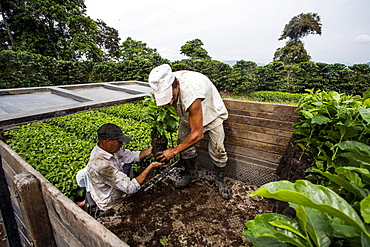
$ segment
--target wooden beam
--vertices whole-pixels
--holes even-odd
[[[255,132],[272,135],[277,136],[279,136],[289,138],[292,136],[292,132],[291,131],[287,131],[280,129],[276,129],[268,128],[252,125],[242,124],[236,123],[226,120],[224,123],[224,127],[225,129],[229,128],[242,130]],[[227,132],[226,135],[228,134]]]
[[[297,107],[295,106],[284,104],[260,103],[262,102],[252,102],[237,100],[224,99],[224,102],[227,109],[242,110],[261,112],[269,112],[277,114],[286,115],[292,114],[296,111]]]
[[[280,129],[286,131],[293,131],[292,122],[283,121],[268,119],[259,118],[246,116],[236,115],[229,114],[228,121],[241,124],[248,125],[256,126],[274,129]]]
[[[253,140],[266,143],[273,144],[286,147],[286,146],[291,138],[278,136],[276,135],[272,135],[261,133],[251,131],[247,131],[239,129],[233,128],[225,128],[226,139],[241,138],[249,140]]]
[[[41,246],[39,247],[48,246],[56,246],[53,235],[52,230],[47,211],[38,180],[30,173],[26,172],[24,173],[20,173],[14,176],[13,179],[14,186],[18,195],[18,201],[23,216],[29,239],[33,244],[33,246]]]

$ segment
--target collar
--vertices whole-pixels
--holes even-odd
[[[98,143],[96,146],[97,155],[98,154],[102,156],[102,157],[108,160],[112,158],[113,156],[114,155],[106,151],[99,147]]]

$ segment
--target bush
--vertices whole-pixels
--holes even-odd
[[[260,91],[258,92],[254,92],[250,94],[249,95],[250,99],[254,101],[271,102],[286,103],[293,104],[297,104],[299,101],[305,94],[291,93],[282,92],[268,91]]]

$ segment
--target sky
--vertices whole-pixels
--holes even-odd
[[[88,16],[95,20],[101,19],[109,26],[118,30],[121,42],[130,36],[133,40],[145,42],[148,47],[157,49],[161,56],[172,61],[187,58],[180,54],[180,48],[188,41],[198,38],[204,43],[203,47],[213,59],[220,61],[235,60],[253,61],[261,65],[270,64],[277,48],[284,47],[287,40],[278,41],[285,26],[293,17],[303,13],[316,13],[321,17],[322,35],[309,35],[302,39],[312,61],[332,64],[339,63],[350,65],[370,62],[370,0],[208,0],[89,0],[85,0]]]

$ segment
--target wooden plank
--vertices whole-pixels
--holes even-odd
[[[271,119],[283,121],[291,122],[293,123],[297,121],[301,118],[298,114],[291,114],[287,115],[278,113],[262,112],[246,110],[230,109],[228,109],[228,113],[231,114],[235,115],[248,116],[262,118],[267,119]]]
[[[22,173],[15,175],[13,179],[14,185],[17,191],[18,197],[17,196],[18,201],[26,228],[33,246],[56,246],[51,229],[50,223],[38,180],[31,174],[27,172],[28,173]]]
[[[64,233],[68,231],[72,235],[62,236],[58,236],[55,240],[58,247],[59,244],[58,240],[63,239],[66,241],[60,245],[62,246],[70,240],[76,239],[84,246],[104,246],[108,247],[112,246],[122,246],[126,247],[129,246],[79,207],[56,188],[38,172],[33,168],[8,146],[4,142],[0,141],[0,154],[15,171],[27,171],[33,175],[40,183],[43,196],[48,213],[50,219],[57,219],[59,220],[65,229],[58,228],[59,224],[53,225],[56,221],[52,221],[52,228],[54,232],[59,230]]]
[[[14,170],[9,165],[6,160],[2,159],[3,168],[4,172],[4,176],[7,184],[10,196],[10,201],[11,199],[12,206],[14,213],[18,213],[19,217],[21,217],[20,212],[20,206],[17,199],[16,199],[18,195],[17,195],[15,187],[14,189],[13,178],[16,174]],[[18,227],[22,227],[20,226],[18,225]]]
[[[280,154],[272,153],[267,152],[254,149],[247,148],[239,146],[237,146],[229,144],[225,144],[225,146],[227,153],[233,153],[247,156],[257,158],[268,161],[272,163],[279,163],[281,155]]]
[[[225,139],[228,139],[232,141],[232,139],[236,137],[251,140],[255,140],[261,142],[277,145],[286,147],[290,139],[290,138],[267,134],[250,131],[240,130],[242,129],[230,128],[225,128],[225,132],[226,136]]]
[[[75,244],[70,246],[79,246],[78,242],[84,246],[122,246],[127,247],[128,245],[111,232],[92,217],[84,211],[54,187],[50,189],[51,184],[46,185],[44,196],[52,224],[53,230],[62,234],[67,243],[70,241]]]
[[[244,110],[254,111],[261,112],[266,112],[277,113],[285,115],[293,114],[297,108],[297,106],[295,106],[284,104],[280,104],[264,103],[256,102],[244,101],[238,100],[224,99],[224,102],[227,109]]]
[[[58,247],[83,247],[84,245],[74,236],[73,232],[70,232],[63,224],[63,222],[60,222],[56,216],[52,213],[49,212],[50,221],[52,225],[53,230],[55,239],[58,244]],[[86,230],[88,231],[90,227],[86,226]]]
[[[271,135],[280,136],[289,138],[292,136],[292,132],[279,129],[274,129],[257,126],[244,124],[235,123],[228,120],[227,119],[224,123],[224,128],[230,128],[241,129],[241,130],[257,132]]]
[[[2,165],[4,172],[5,179],[9,188],[9,190],[14,191],[13,186],[12,179],[16,174],[15,172],[12,168],[8,163],[6,160],[2,159]]]
[[[274,129],[279,129],[287,131],[293,131],[292,123],[291,122],[287,122],[275,120],[258,118],[254,117],[235,115],[229,114],[229,117],[227,121],[247,125],[252,125],[257,126]]]
[[[225,148],[228,155],[228,156],[233,155],[241,155],[246,157],[246,159],[257,159],[261,161],[262,162],[266,162],[276,164],[280,163],[280,159],[281,155],[276,153],[271,153],[264,151],[248,148],[233,145],[226,143],[225,144]],[[208,141],[204,140],[201,140],[196,146],[197,150],[200,150],[204,152],[208,152]]]
[[[281,154],[285,153],[285,151],[286,147],[274,145],[266,143],[250,140],[239,138],[231,138],[229,139],[225,139],[225,143],[242,147],[259,150],[264,151],[271,153]]]

